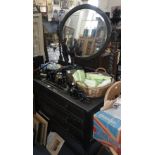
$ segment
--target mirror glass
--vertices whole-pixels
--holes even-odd
[[[63,42],[66,46],[67,45],[68,50],[76,56],[81,57],[88,57],[92,55],[97,53],[103,46],[106,41],[107,37],[107,26],[102,16],[95,11],[94,10],[86,9],[82,9],[75,12],[67,19],[67,20],[64,25],[63,30]]]

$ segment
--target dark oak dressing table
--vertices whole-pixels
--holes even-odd
[[[104,103],[104,97],[93,99],[83,100],[79,97],[71,96],[66,90],[61,87],[59,87],[49,80],[34,76],[33,85],[34,100],[35,104],[34,106],[35,112],[39,112],[43,116],[48,119],[48,134],[51,130],[56,132],[65,139],[65,143],[72,149],[74,150],[76,155],[95,155],[98,150],[100,146],[92,137],[93,131],[93,116],[96,112],[100,110]],[[65,16],[63,20],[60,24],[59,31],[60,47],[62,46],[62,42],[66,37],[64,31],[64,27],[68,24],[68,20],[74,20],[74,16],[85,14],[86,15],[93,15],[92,17],[96,24],[101,23],[103,30],[100,30],[101,34],[100,38],[95,37],[94,42],[96,44],[94,50],[95,49],[94,53],[89,55],[85,55],[86,51],[82,51],[82,56],[75,55],[75,63],[84,67],[97,68],[100,63],[99,58],[104,52],[109,42],[111,34],[111,27],[110,22],[108,18],[105,13],[98,8],[87,4],[83,4],[74,8]],[[77,32],[73,38],[76,37],[78,43],[77,37],[81,38],[80,33]],[[61,56],[63,56],[63,48],[60,48]],[[72,45],[66,42],[66,46]],[[78,23],[73,25],[76,26],[80,24]],[[82,28],[82,31],[85,31],[85,28]],[[68,38],[71,42],[72,39]],[[82,22],[88,22],[87,20],[85,21]],[[95,32],[94,27],[93,32]],[[80,46],[78,48],[80,51]],[[77,20],[77,22],[81,19]],[[88,25],[88,23],[85,24]]]

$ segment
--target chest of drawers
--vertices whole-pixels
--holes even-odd
[[[34,80],[33,85],[34,83],[34,89],[33,89],[35,100],[35,109],[36,111],[40,111],[46,115],[50,120],[49,121],[49,131],[54,131],[61,135],[66,141],[69,136],[69,138],[74,139],[85,148],[90,144],[92,140],[93,126],[93,114],[97,112],[103,105],[103,98],[96,99],[92,99],[89,103],[83,103],[76,99],[74,99],[70,96],[64,91],[58,88],[50,86],[40,80]]]

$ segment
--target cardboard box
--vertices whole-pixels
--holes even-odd
[[[102,144],[110,147],[114,148],[115,151],[120,154],[121,150],[121,106],[120,106],[116,108],[111,108],[107,110],[103,111],[101,111],[97,112],[94,116],[93,134],[93,136],[94,140],[95,139]]]

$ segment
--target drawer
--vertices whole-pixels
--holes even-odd
[[[84,131],[80,128],[76,128],[76,127],[69,123],[68,124],[69,128],[69,132],[73,135],[74,135],[75,138],[79,140],[85,140],[85,135]]]
[[[48,105],[49,104],[44,103],[44,105],[41,99],[40,100],[41,103],[38,104],[42,104],[41,109],[48,117],[49,115],[49,117],[52,122],[54,121],[61,129],[61,130],[65,130],[63,131],[69,134],[73,137],[81,141],[82,140],[87,140],[85,139],[89,140],[91,138],[90,135],[90,131],[85,129],[85,128],[87,124],[83,121],[83,122],[76,118],[68,114],[69,115],[64,115],[64,113],[60,113],[62,112],[56,110],[56,108],[55,110],[53,105],[53,107]],[[52,126],[53,128],[53,125]]]
[[[57,131],[63,130],[63,132],[64,132],[71,137],[76,139],[80,141],[85,140],[85,136],[84,138],[85,135],[83,130],[76,128],[70,124],[69,123],[65,123],[65,120],[63,123],[63,120],[59,121],[55,118],[51,118],[53,119],[50,119],[52,126],[51,124],[51,128]]]
[[[60,106],[61,104],[61,106],[66,108],[64,109],[66,109],[70,112],[77,116],[77,117],[84,118],[85,116],[85,111],[77,106],[73,104],[73,103],[66,99],[61,97],[61,96],[56,95],[52,97],[54,98],[53,99],[59,103]]]
[[[47,99],[48,100],[43,100],[42,97],[38,97],[39,101],[40,108],[42,109],[51,116],[53,117],[53,115],[54,114],[57,120],[65,120],[65,122],[70,123],[74,126],[78,128],[84,129],[84,120],[81,119],[76,116],[60,106],[52,100],[52,102],[51,102]]]
[[[51,118],[52,117],[57,114],[56,113],[56,112],[53,108],[49,108],[49,107],[46,103],[41,100],[40,99],[38,103],[39,105],[39,109],[45,113],[45,114]]]
[[[77,128],[81,128],[82,131],[85,127],[85,122],[84,121],[79,119],[80,118],[75,118],[74,116],[70,115],[68,119],[68,122]]]
[[[38,84],[36,89],[40,90],[37,92],[36,92],[40,97],[41,95],[44,99],[48,98],[48,100],[55,100],[57,104],[58,103],[61,106],[65,108],[67,110],[71,112],[78,117],[83,118],[85,117],[85,111],[77,106],[73,104],[73,103],[57,94],[52,91],[48,89],[43,86],[39,85]]]
[[[46,105],[46,108],[50,108],[50,107],[56,111],[58,113],[64,116],[61,117],[67,116],[66,115],[70,117],[70,121],[74,123],[76,125],[78,126],[76,127],[82,127],[81,123],[82,125],[85,121],[85,117],[81,117],[83,118],[77,116],[76,113],[77,113],[76,109],[77,111],[76,107],[74,107],[66,103],[65,103],[63,107],[61,103],[60,105],[60,102],[57,102],[52,98],[48,96],[44,93],[40,93],[42,94],[38,94],[37,99],[38,97],[39,103],[41,106],[41,107],[45,109],[45,107]]]

